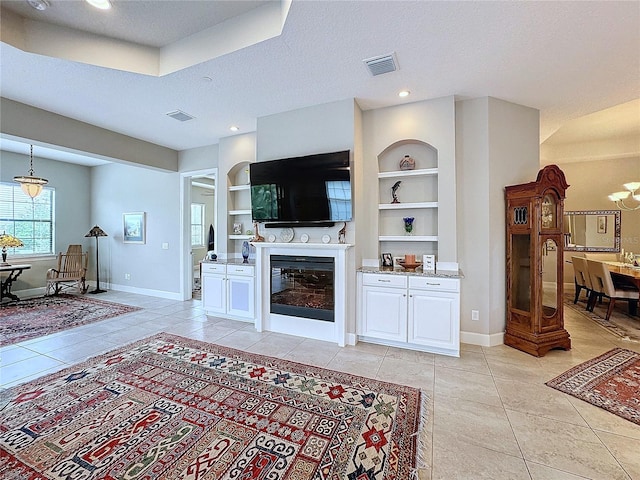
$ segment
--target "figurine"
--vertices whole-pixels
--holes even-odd
[[[250,240],[253,242],[263,242],[265,241],[264,237],[259,234],[258,226],[258,222],[254,222],[254,233],[255,231],[254,237]]]
[[[343,244],[345,243],[346,229],[346,222],[343,222],[343,226],[338,232],[338,243]]]
[[[402,181],[397,181],[392,187],[392,195],[393,199],[391,203],[394,204],[400,203],[400,202],[397,197],[396,192],[400,186],[401,182]]]

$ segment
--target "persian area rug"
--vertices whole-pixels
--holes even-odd
[[[616,348],[600,356],[576,366],[545,384],[546,385],[585,401],[608,411],[637,424],[640,424],[640,353],[620,348]]]
[[[564,305],[570,308],[574,311],[588,318],[614,335],[626,340],[636,342],[640,342],[640,318],[628,315],[628,306],[626,301],[620,301],[616,302],[614,310],[611,315],[610,320],[606,321],[604,317],[606,310],[608,300],[604,301],[603,305],[597,304],[593,312],[590,312],[585,309],[586,303],[586,296],[582,294],[578,303],[573,304],[573,292],[569,295],[565,294],[565,300]]]
[[[420,390],[241,351],[162,333],[65,370],[10,389],[0,416],[0,479],[82,479],[299,480],[407,480],[415,474],[418,434],[424,400]]]
[[[57,296],[49,296],[41,297],[2,304],[0,308],[0,346],[11,344],[55,333],[60,331],[136,311],[141,308],[95,299],[90,297],[69,295],[64,294]]]

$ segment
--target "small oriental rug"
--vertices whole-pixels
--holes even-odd
[[[637,424],[640,424],[640,353],[620,348],[616,348],[600,356],[576,366],[545,384],[549,386],[599,407]]]
[[[9,390],[4,408],[0,413],[0,479],[82,479],[297,480],[407,480],[414,475],[422,404],[426,402],[417,389],[364,378],[161,333],[65,370]]]
[[[96,299],[86,296],[60,295],[40,297],[2,304],[0,308],[0,346],[12,344],[55,333],[60,331],[136,311],[141,308]]]

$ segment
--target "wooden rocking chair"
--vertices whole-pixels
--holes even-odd
[[[66,255],[59,252],[57,260],[57,268],[48,269],[47,274],[46,295],[57,294],[64,290],[73,289],[77,289],[79,293],[85,294],[88,288],[85,283],[88,260],[88,252],[82,252],[82,245],[69,245]]]

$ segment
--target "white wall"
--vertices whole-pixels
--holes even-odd
[[[458,176],[458,233],[460,265],[465,277],[462,283],[461,298],[461,333],[463,342],[489,344],[501,343],[506,319],[505,267],[506,259],[504,186],[534,181],[539,168],[539,114],[537,110],[488,97],[456,102],[456,132]],[[479,321],[471,321],[471,310],[479,310]]]
[[[69,244],[82,244],[85,251],[90,244],[90,239],[83,237],[92,227],[90,215],[92,201],[91,196],[92,183],[89,167],[53,161],[40,158],[34,154],[34,167],[35,175],[48,179],[48,187],[55,188],[55,216],[56,222],[54,252],[66,251]],[[47,269],[55,267],[55,256],[49,256],[45,258],[29,258],[25,261],[32,265],[32,270],[25,270],[13,286],[14,291],[25,290],[44,287]],[[29,166],[29,156],[0,150],[0,182],[13,182],[13,176],[28,174]],[[8,261],[12,262],[10,254]]]
[[[92,179],[94,203],[91,210],[92,223],[99,225],[109,236],[100,238],[100,281],[114,284],[116,289],[177,299],[180,289],[180,175],[176,173],[165,173],[139,167],[115,164],[110,164],[92,168]],[[123,243],[123,221],[122,214],[128,212],[146,212],[146,241],[144,245]],[[168,243],[168,249],[161,249],[164,242]],[[131,280],[125,280],[125,273],[130,274]]]

